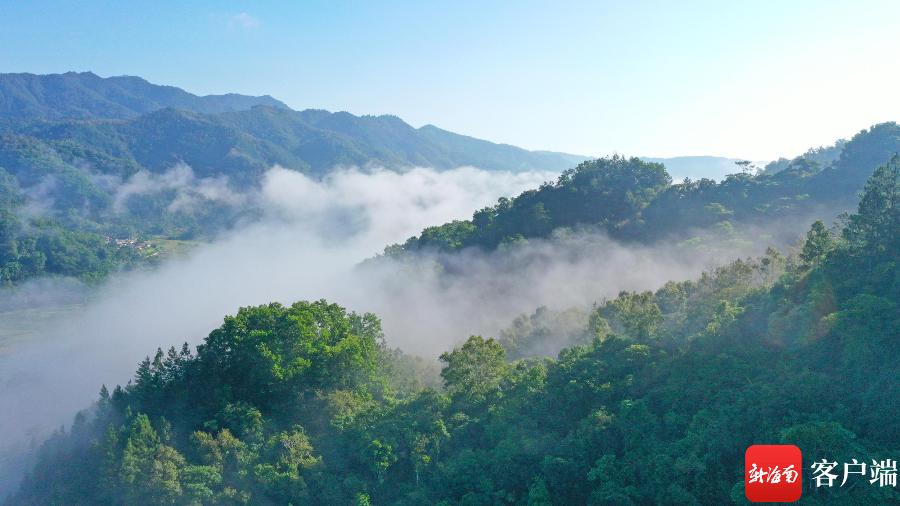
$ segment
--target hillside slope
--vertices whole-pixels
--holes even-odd
[[[662,164],[616,156],[585,162],[563,173],[557,181],[523,193],[514,199],[501,199],[498,204],[475,212],[472,219],[426,228],[419,237],[410,238],[405,244],[388,247],[385,253],[394,256],[421,251],[449,252],[471,247],[493,250],[500,245],[535,238],[546,238],[559,229],[585,229],[602,232],[619,239],[649,243],[663,239],[677,241],[694,240],[687,246],[702,247],[705,235],[727,240],[740,239],[742,233],[775,235],[773,242],[783,245],[792,243],[812,218],[835,219],[841,212],[853,210],[867,177],[900,150],[900,126],[890,121],[862,131],[843,144],[839,158],[826,166],[802,156],[794,159],[781,171],[756,174],[731,174],[721,182],[703,179],[675,184]]]
[[[356,314],[326,300],[245,307],[212,330],[195,352],[187,345],[145,358],[126,387],[101,387],[96,404],[43,444],[36,466],[5,505],[71,504],[212,506],[221,504],[492,505],[697,505],[746,504],[744,458],[750,445],[797,445],[804,458],[792,477],[806,485],[798,504],[856,506],[900,503],[896,487],[859,472],[845,473],[846,485],[817,480],[813,462],[871,466],[877,476],[898,452],[900,317],[897,301],[900,296],[900,156],[895,156],[871,175],[857,211],[836,234],[814,221],[798,253],[785,256],[772,248],[763,258],[740,260],[704,273],[698,280],[670,281],[654,292],[626,292],[596,305],[573,343],[554,359],[510,359],[501,342],[477,335],[441,357],[440,386],[418,358],[387,348],[379,319],[374,314]],[[549,330],[536,339],[554,339]]]
[[[25,73],[15,74],[0,74],[0,123],[18,120],[98,119],[128,119],[167,107],[171,107],[207,113],[218,113],[247,109],[255,105],[266,105],[287,109],[285,104],[267,95],[259,97],[234,94],[201,96],[194,95],[176,87],[155,85],[135,76],[122,76],[102,78],[91,72],[68,72],[64,74],[37,75]]]
[[[444,169],[473,166],[488,170],[526,171],[530,170],[561,171],[583,161],[584,157],[552,152],[535,152],[452,133],[429,125],[416,129],[394,116],[356,116],[347,112],[332,113],[313,109],[297,112],[268,95],[259,97],[234,94],[198,96],[176,87],[155,85],[135,76],[100,77],[90,72],[62,74],[0,74],[0,130],[58,140],[71,140],[114,156],[130,158],[151,171],[180,159],[192,166],[198,159],[224,174],[278,163],[300,170],[323,173],[335,166],[375,164],[395,168],[422,166]],[[237,166],[227,156],[235,148],[247,162]],[[208,152],[210,145],[219,147],[219,154]],[[125,123],[110,120],[134,120]],[[129,141],[141,146],[127,146]]]

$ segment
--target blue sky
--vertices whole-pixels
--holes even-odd
[[[900,119],[900,38],[897,34],[900,2],[757,1],[753,2],[552,2],[418,1],[350,2],[271,1],[267,2],[145,1],[44,2],[5,0],[0,4],[0,72],[46,73],[90,70],[102,76],[137,75],[155,83],[174,85],[196,94],[225,93],[270,94],[296,109],[317,108],[361,114],[395,114],[416,127],[430,123],[455,132],[532,149],[547,149],[590,155],[613,153],[649,156],[715,155],[763,160],[798,154],[808,148],[846,137],[877,122]]]

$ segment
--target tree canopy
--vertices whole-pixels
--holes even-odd
[[[743,452],[752,444],[795,444],[803,450],[805,484],[813,459],[880,461],[897,455],[900,357],[900,250],[891,243],[896,222],[889,203],[896,190],[897,157],[871,175],[857,210],[837,234],[818,221],[811,225],[800,248],[783,254],[772,248],[763,257],[743,259],[711,269],[695,280],[671,281],[655,291],[623,293],[570,320],[544,309],[517,319],[499,340],[475,336],[442,355],[441,388],[426,387],[428,374],[411,373],[409,357],[384,345],[380,323],[373,314],[357,315],[325,301],[243,308],[210,334],[194,354],[188,346],[144,360],[130,385],[102,390],[96,406],[43,445],[40,462],[7,504],[186,504],[381,504],[385,505],[744,504]],[[896,488],[872,485],[865,476],[844,487],[806,487],[800,505],[900,504]],[[537,342],[554,339],[566,344],[555,358],[529,357]]]

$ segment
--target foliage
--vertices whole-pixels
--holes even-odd
[[[245,308],[210,334],[194,356],[188,347],[144,360],[130,386],[104,389],[89,421],[83,414],[67,433],[58,433],[45,444],[38,464],[8,505],[47,504],[355,504],[532,505],[595,504],[743,504],[743,452],[752,444],[795,444],[804,451],[803,482],[811,484],[810,463],[821,458],[842,462],[896,458],[900,397],[896,380],[900,367],[900,250],[887,242],[896,223],[887,202],[895,187],[896,158],[872,175],[857,211],[839,236],[814,222],[799,250],[784,256],[772,248],[762,258],[741,260],[710,270],[694,281],[670,282],[654,292],[627,292],[595,306],[579,334],[546,309],[518,318],[500,341],[521,354],[543,340],[575,340],[554,359],[523,358],[509,362],[500,342],[476,336],[441,356],[443,389],[406,387],[393,391],[387,375],[404,368],[400,353],[384,348],[379,320],[371,315],[357,315],[325,301]],[[860,478],[846,487],[806,488],[800,504],[899,504],[900,494]]]
[[[336,166],[377,164],[397,170],[417,165],[445,169],[471,165],[490,170],[562,170],[582,160],[577,156],[546,152],[533,152],[450,133],[431,126],[415,129],[394,116],[362,116],[317,110],[293,111],[270,97],[219,96],[197,97],[176,88],[156,86],[134,77],[99,78],[91,73],[55,75],[0,74],[0,93],[16,99],[0,110],[0,284],[11,285],[39,276],[70,276],[99,281],[120,267],[133,268],[156,265],[160,259],[139,246],[148,240],[209,240],[237,224],[259,219],[263,212],[246,196],[260,185],[264,172],[276,165],[322,178]],[[715,244],[738,246],[760,240],[751,233],[775,220],[786,224],[773,242],[780,247],[794,240],[813,214],[824,208],[838,212],[851,209],[870,172],[900,149],[900,126],[884,122],[827,148],[814,149],[791,161],[781,170],[757,174],[733,174],[720,183],[705,179],[674,184],[661,164],[617,156],[586,161],[562,173],[558,180],[476,212],[471,219],[428,228],[404,244],[386,247],[385,254],[393,257],[430,251],[452,252],[469,247],[511,250],[533,238],[547,238],[560,231],[599,231],[620,240],[648,243],[669,239],[693,249]],[[201,190],[199,182],[214,183],[237,198],[222,199]],[[65,236],[63,247],[46,238],[50,229]],[[174,186],[170,182],[187,166],[191,175]]]
[[[589,161],[563,173],[557,182],[544,184],[539,189],[527,191],[512,199],[500,198],[497,205],[476,211],[471,220],[430,227],[401,245],[388,246],[383,254],[394,257],[434,250],[444,252],[473,247],[491,250],[503,245],[537,237],[546,238],[561,229],[598,231],[621,240],[654,243],[662,240],[703,242],[744,240],[753,230],[770,228],[773,221],[781,224],[776,241],[780,247],[791,244],[811,217],[828,208],[827,219],[836,218],[841,211],[849,211],[856,205],[859,191],[874,169],[900,150],[900,126],[891,122],[877,125],[831,147],[811,150],[779,170],[767,170],[758,174],[741,173],[729,175],[720,183],[707,179],[672,184],[662,165],[618,156]]]
[[[132,268],[153,265],[159,260],[136,246],[146,240],[210,240],[222,231],[259,218],[262,212],[247,197],[261,185],[263,174],[275,165],[321,178],[336,167],[378,165],[397,170],[423,165],[440,170],[472,165],[489,170],[563,170],[583,158],[560,153],[532,152],[451,133],[431,126],[416,129],[394,116],[361,116],[317,110],[295,111],[269,96],[251,97],[233,94],[199,97],[174,87],[156,86],[134,76],[102,78],[90,73],[69,73],[60,75],[0,74],[0,154],[0,284],[11,285],[39,276],[69,276],[98,281],[121,266]],[[41,241],[40,234],[33,233],[33,219],[44,219],[44,228],[65,231],[67,245],[75,243],[72,260],[46,263],[31,244]],[[218,198],[200,183],[212,184],[237,198]],[[110,247],[97,248],[97,238],[109,239]],[[178,172],[188,167],[190,178]]]

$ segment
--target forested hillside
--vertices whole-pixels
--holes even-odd
[[[451,133],[429,125],[416,129],[394,116],[361,116],[317,110],[294,111],[272,97],[253,97],[233,94],[200,97],[175,87],[154,85],[134,76],[100,78],[92,73],[69,73],[58,75],[0,74],[0,285],[9,286],[39,276],[67,276],[90,280],[102,279],[120,267],[159,263],[161,252],[183,249],[185,241],[208,241],[223,231],[258,218],[262,212],[251,200],[265,172],[276,165],[321,179],[338,167],[384,167],[397,171],[420,165],[441,170],[471,165],[485,170],[529,171],[561,171],[580,162],[583,158],[562,153],[534,152]]]
[[[286,109],[287,105],[269,96],[255,97],[236,94],[197,96],[175,87],[154,85],[136,76],[122,76],[102,78],[91,72],[68,72],[64,74],[39,75],[31,74],[0,74],[0,125],[18,120],[97,119],[127,119],[168,107],[208,113],[217,113],[248,109],[255,105],[267,105]]]
[[[176,161],[184,161],[200,174],[225,175],[242,182],[255,182],[260,172],[274,164],[320,176],[336,165],[377,165],[393,168],[420,166],[448,169],[469,165],[489,170],[563,170],[584,158],[559,153],[533,152],[506,145],[500,145],[448,132],[429,125],[416,130],[395,116],[355,116],[346,112],[331,113],[320,110],[296,111],[263,105],[248,110],[214,114],[171,108],[162,109],[127,121],[73,121],[42,123],[20,128],[19,132],[47,141],[71,141],[91,149],[134,161],[151,172],[162,171]]]
[[[0,245],[0,282],[7,285],[38,276],[49,275],[101,279],[122,265],[141,265],[158,261],[156,245],[180,241],[207,240],[239,223],[258,218],[261,211],[245,198],[259,183],[261,176],[273,164],[322,176],[334,163],[354,165],[371,159],[392,167],[419,163],[446,168],[467,164],[498,167],[497,159],[507,160],[505,168],[529,168],[529,156],[561,157],[497,145],[427,127],[416,130],[394,117],[363,117],[323,111],[295,111],[261,106],[248,110],[213,115],[169,108],[127,120],[37,122],[0,136]],[[758,243],[762,239],[775,244],[791,244],[809,220],[820,216],[830,220],[854,205],[865,178],[878,163],[900,149],[899,127],[887,122],[861,132],[842,145],[840,158],[824,166],[804,155],[791,161],[785,170],[733,174],[720,183],[705,179],[673,184],[663,165],[616,157],[588,161],[564,172],[558,180],[476,212],[472,219],[425,229],[421,236],[387,249],[389,255],[427,251],[453,251],[473,245],[490,251],[500,245],[549,235],[560,229],[600,231],[618,239],[649,244],[662,239],[683,243],[686,248],[706,248],[723,241]]]
[[[803,480],[808,484],[810,462],[824,458],[838,462],[896,459],[900,325],[900,157],[894,156],[870,176],[857,209],[840,230],[830,231],[820,220],[812,223],[799,250],[783,253],[771,248],[763,257],[736,261],[691,280],[674,280],[654,291],[622,294],[598,303],[558,359],[529,359],[521,350],[548,336],[537,329],[548,321],[547,314],[514,324],[499,340],[475,336],[441,357],[440,386],[416,358],[385,347],[378,317],[351,313],[325,301],[244,308],[213,331],[199,348],[163,351],[141,363],[133,381],[124,387],[102,388],[96,405],[44,445],[40,462],[8,505],[270,504],[475,505],[676,505],[744,504],[743,452],[752,444],[795,444],[804,452]],[[878,487],[859,475],[847,487],[806,487],[800,505],[900,504],[900,494],[892,487]],[[615,158],[592,163],[642,173],[641,191],[604,214],[612,224],[667,184],[662,167]],[[589,171],[583,167],[542,192],[553,195]],[[816,180],[822,176],[798,171],[794,179]]]
[[[503,244],[548,237],[558,230],[598,230],[617,239],[647,244],[668,239],[690,248],[710,248],[721,242],[790,244],[814,216],[832,220],[840,211],[852,209],[865,179],[878,164],[900,149],[900,128],[894,123],[880,124],[827,148],[812,149],[796,159],[775,161],[758,174],[735,173],[719,183],[708,179],[673,184],[664,166],[618,156],[582,162],[580,156],[529,151],[454,134],[429,125],[416,129],[394,116],[362,116],[318,110],[293,111],[271,98],[233,95],[198,97],[177,88],[153,85],[135,77],[102,78],[90,73],[58,75],[0,74],[0,115],[3,119],[0,147],[0,284],[9,285],[45,275],[101,280],[119,267],[157,264],[171,245],[176,252],[191,241],[207,241],[237,224],[257,219],[262,212],[249,198],[267,170],[276,165],[322,178],[337,166],[382,166],[398,169],[417,165],[445,169],[469,165],[492,170],[565,170],[558,180],[476,212],[472,219],[429,228],[418,237],[385,250],[390,255],[432,251],[447,252],[473,246],[490,251]]]
[[[720,183],[707,179],[673,184],[663,165],[617,155],[585,162],[563,173],[557,181],[524,193],[513,199],[501,198],[497,205],[476,211],[471,219],[428,228],[402,245],[388,247],[384,254],[395,256],[421,251],[453,251],[472,246],[491,250],[502,244],[519,242],[532,238],[545,238],[562,228],[598,231],[619,239],[651,243],[658,240],[689,241],[690,247],[703,247],[704,242],[772,234],[776,243],[791,244],[809,220],[818,217],[833,219],[841,212],[853,209],[866,179],[878,165],[900,151],[900,126],[890,121],[859,132],[847,143],[839,143],[841,150],[839,158],[825,166],[811,158],[818,151],[812,150],[792,160],[781,170],[766,170],[759,173],[739,172],[728,176]]]
[[[151,171],[162,171],[175,161],[183,161],[202,173],[214,173],[252,182],[260,170],[277,163],[294,169],[321,174],[336,165],[382,165],[391,168],[422,166],[447,169],[470,165],[489,170],[564,170],[585,158],[563,153],[532,151],[458,135],[429,125],[416,129],[394,116],[355,116],[346,112],[331,113],[321,110],[294,111],[270,96],[256,97],[235,94],[196,96],[173,86],[158,86],[134,76],[99,78],[93,72],[48,75],[0,74],[0,132],[15,132],[44,140],[76,142],[84,148],[132,161]]]

